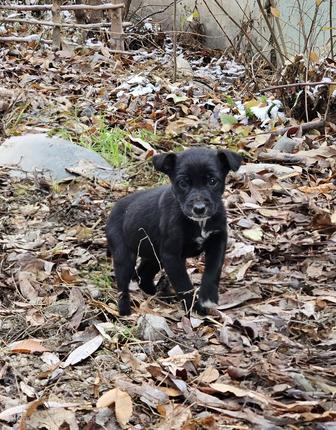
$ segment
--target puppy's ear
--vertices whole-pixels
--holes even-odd
[[[218,156],[224,168],[227,170],[237,171],[238,170],[240,166],[242,161],[242,157],[237,153],[229,150],[222,150],[218,151]]]
[[[153,156],[153,164],[155,169],[168,175],[169,175],[173,172],[175,165],[176,158],[176,154],[172,153],[163,153],[165,154],[160,154]]]

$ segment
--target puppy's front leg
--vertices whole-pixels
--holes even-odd
[[[205,268],[199,293],[199,310],[204,312],[204,308],[215,307],[218,302],[218,287],[221,271],[223,265],[227,241],[227,236],[226,232],[223,232],[209,237],[204,246],[205,248]]]
[[[163,266],[168,277],[170,282],[175,290],[177,294],[180,299],[185,301],[185,304],[188,312],[190,310],[193,302],[193,287],[189,277],[187,273],[186,268],[185,259],[179,255],[177,248],[175,243],[175,246],[166,246],[162,249],[160,253]]]

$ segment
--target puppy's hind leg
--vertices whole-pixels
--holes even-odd
[[[129,285],[133,275],[135,266],[136,258],[135,254],[130,251],[127,247],[120,243],[119,246],[115,251],[113,256],[114,268],[116,279],[117,284],[120,296],[118,302],[119,311],[120,315],[129,315],[131,312],[131,307],[129,289]]]
[[[147,259],[142,258],[139,266],[136,271],[138,283],[140,288],[147,294],[154,295],[156,292],[156,287],[153,282],[155,276],[160,270],[160,266],[157,260]]]

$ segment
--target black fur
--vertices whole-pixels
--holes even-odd
[[[167,153],[154,156],[153,161],[155,169],[168,175],[172,185],[137,192],[118,201],[112,210],[106,229],[108,244],[108,251],[113,257],[116,280],[120,294],[119,301],[119,310],[121,315],[126,315],[131,312],[129,284],[134,275],[137,257],[141,257],[141,262],[136,271],[136,277],[142,290],[149,294],[156,294],[154,278],[162,266],[179,297],[184,300],[188,311],[192,307],[194,295],[192,285],[186,270],[185,259],[205,252],[205,269],[195,308],[201,312],[206,312],[206,308],[218,302],[218,285],[226,248],[227,236],[226,216],[222,198],[227,173],[231,170],[237,171],[241,163],[241,156],[228,150],[218,151],[196,147],[177,154]]]

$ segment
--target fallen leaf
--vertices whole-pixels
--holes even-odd
[[[241,288],[237,288],[231,289],[220,295],[218,309],[224,310],[225,309],[229,309],[237,306],[250,300],[257,299],[261,298],[260,292],[254,292],[249,288],[243,287]]]
[[[128,393],[123,391],[118,388],[113,389],[108,391],[101,396],[98,400],[96,404],[97,408],[102,408],[107,407],[114,403],[115,405],[115,412],[117,420],[121,427],[125,427],[131,417],[133,413],[133,407],[132,400]]]
[[[191,413],[190,408],[182,405],[167,404],[169,405],[162,405],[160,408],[160,415],[165,416],[155,429],[159,430],[181,430],[185,427],[182,426],[191,418]]]
[[[263,232],[261,228],[257,227],[249,229],[244,229],[242,232],[243,236],[247,237],[246,238],[257,242],[262,240],[263,236]]]
[[[64,367],[76,364],[87,358],[95,352],[101,345],[103,341],[103,336],[99,335],[80,346],[70,353],[64,363]]]
[[[219,373],[217,369],[212,367],[210,367],[206,369],[198,376],[197,381],[202,384],[207,384],[216,381],[219,377]]]
[[[48,349],[42,345],[42,342],[38,340],[32,339],[26,339],[21,341],[15,342],[11,345],[9,345],[10,348],[12,352],[17,353],[29,353],[44,352],[48,351]]]

